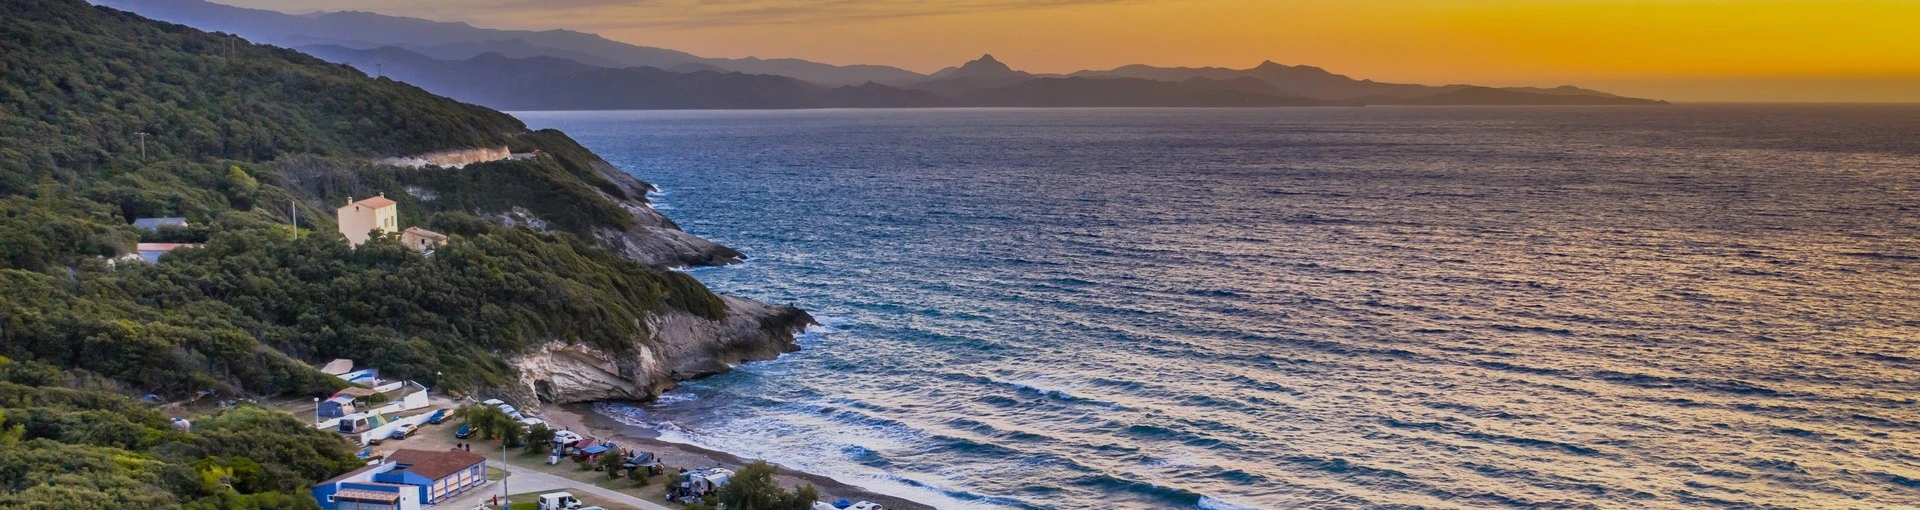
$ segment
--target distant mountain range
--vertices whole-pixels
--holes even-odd
[[[743,73],[780,75],[827,85],[859,84],[869,82],[904,84],[925,79],[921,74],[893,67],[868,65],[838,66],[795,59],[741,59],[707,58],[673,50],[617,42],[592,34],[566,30],[527,31],[477,28],[467,24],[348,11],[296,15],[267,10],[242,8],[199,0],[91,0],[95,4],[133,12],[149,18],[238,35],[252,41],[289,47],[329,44],[358,49],[396,46],[441,59],[467,59],[491,52],[517,57],[548,56],[604,67],[653,67],[669,70],[689,63]]]
[[[362,50],[333,45],[315,45],[296,48],[327,61],[347,64],[370,74],[378,73],[457,100],[506,110],[681,109],[782,109],[848,107],[925,107],[952,106],[950,100],[928,92],[877,85],[828,87],[786,76],[741,73],[700,68],[664,69],[656,67],[601,67],[546,55],[515,59],[494,51],[464,60],[439,60],[396,46]]]
[[[459,100],[507,110],[600,109],[780,109],[784,108],[993,107],[1224,107],[1407,105],[1651,105],[1665,102],[1624,97],[1570,86],[1551,88],[1397,84],[1355,79],[1310,66],[1288,66],[1267,61],[1250,69],[1126,66],[1110,70],[1044,75],[1017,70],[990,55],[927,75],[893,67],[865,65],[839,66],[794,59],[708,58],[674,50],[627,44],[580,32],[482,29],[465,24],[356,12],[293,14],[229,6],[198,0],[94,0],[94,3],[206,30],[228,32],[259,42],[295,48],[327,60],[413,84]]]
[[[1289,66],[1267,61],[1253,68],[1244,70],[1214,67],[1196,68],[1167,68],[1142,65],[1130,65],[1106,71],[1079,71],[1069,76],[1093,78],[1134,78],[1167,81],[1180,81],[1195,78],[1221,79],[1254,78],[1306,97],[1330,101],[1359,101],[1370,104],[1430,98],[1435,101],[1444,101],[1439,95],[1465,89],[1487,88],[1468,85],[1431,86],[1427,85],[1383,83],[1370,80],[1358,80],[1311,66]],[[1554,88],[1514,87],[1495,89],[1519,94],[1624,99],[1612,94],[1570,86]],[[1529,98],[1525,96],[1508,96],[1536,102],[1523,104],[1554,104],[1552,99]],[[1614,104],[1608,100],[1596,103],[1589,99],[1580,99],[1568,104]]]

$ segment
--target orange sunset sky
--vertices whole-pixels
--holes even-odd
[[[989,53],[1017,68],[1035,72],[1065,72],[1127,65],[1252,67],[1262,61],[1314,65],[1359,78],[1432,84],[1541,85],[1577,84],[1630,95],[1688,101],[1920,101],[1920,0],[1811,1],[1691,0],[1351,0],[1343,1],[1221,0],[216,0],[243,6],[288,11],[359,10],[518,29],[564,28],[596,33],[621,41],[718,57],[793,57],[838,64],[885,64],[926,73]]]

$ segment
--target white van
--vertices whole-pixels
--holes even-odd
[[[548,493],[540,495],[537,506],[537,510],[580,510],[582,503],[570,493],[562,492]]]

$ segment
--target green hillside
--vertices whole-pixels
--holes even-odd
[[[0,8],[0,206],[0,345],[0,508],[275,508],[312,506],[305,485],[356,465],[343,443],[284,414],[245,407],[198,419],[191,433],[172,430],[159,408],[130,398],[151,393],[166,402],[202,395],[322,395],[343,386],[308,363],[340,356],[445,390],[472,391],[508,384],[513,374],[501,357],[555,339],[623,352],[648,335],[641,317],[649,311],[681,310],[717,320],[726,312],[719,298],[685,274],[646,268],[599,247],[583,235],[598,227],[623,228],[635,220],[612,201],[629,197],[593,170],[597,158],[557,131],[528,132],[516,119],[292,52],[66,0],[12,0]],[[451,235],[451,243],[428,256],[381,237],[353,250],[334,230],[331,210],[347,198],[385,192],[402,204],[402,225],[421,225]],[[441,170],[375,167],[371,158],[503,145],[519,150],[542,149],[545,156]],[[204,242],[204,249],[175,251],[153,264],[117,260],[138,242]],[[482,218],[518,207],[548,222],[551,232],[509,228]],[[134,229],[132,218],[185,216],[195,227],[161,234]],[[300,234],[288,225],[293,207],[299,208]]]

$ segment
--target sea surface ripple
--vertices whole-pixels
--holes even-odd
[[[1661,108],[1350,108],[1245,110],[930,110],[754,112],[520,112],[532,126],[562,128],[619,167],[663,188],[655,201],[687,230],[750,253],[748,264],[692,271],[716,290],[810,309],[826,323],[803,338],[804,351],[683,386],[656,403],[603,409],[665,430],[668,437],[759,457],[948,508],[1890,508],[1920,505],[1920,110],[1920,106],[1686,105]]]

